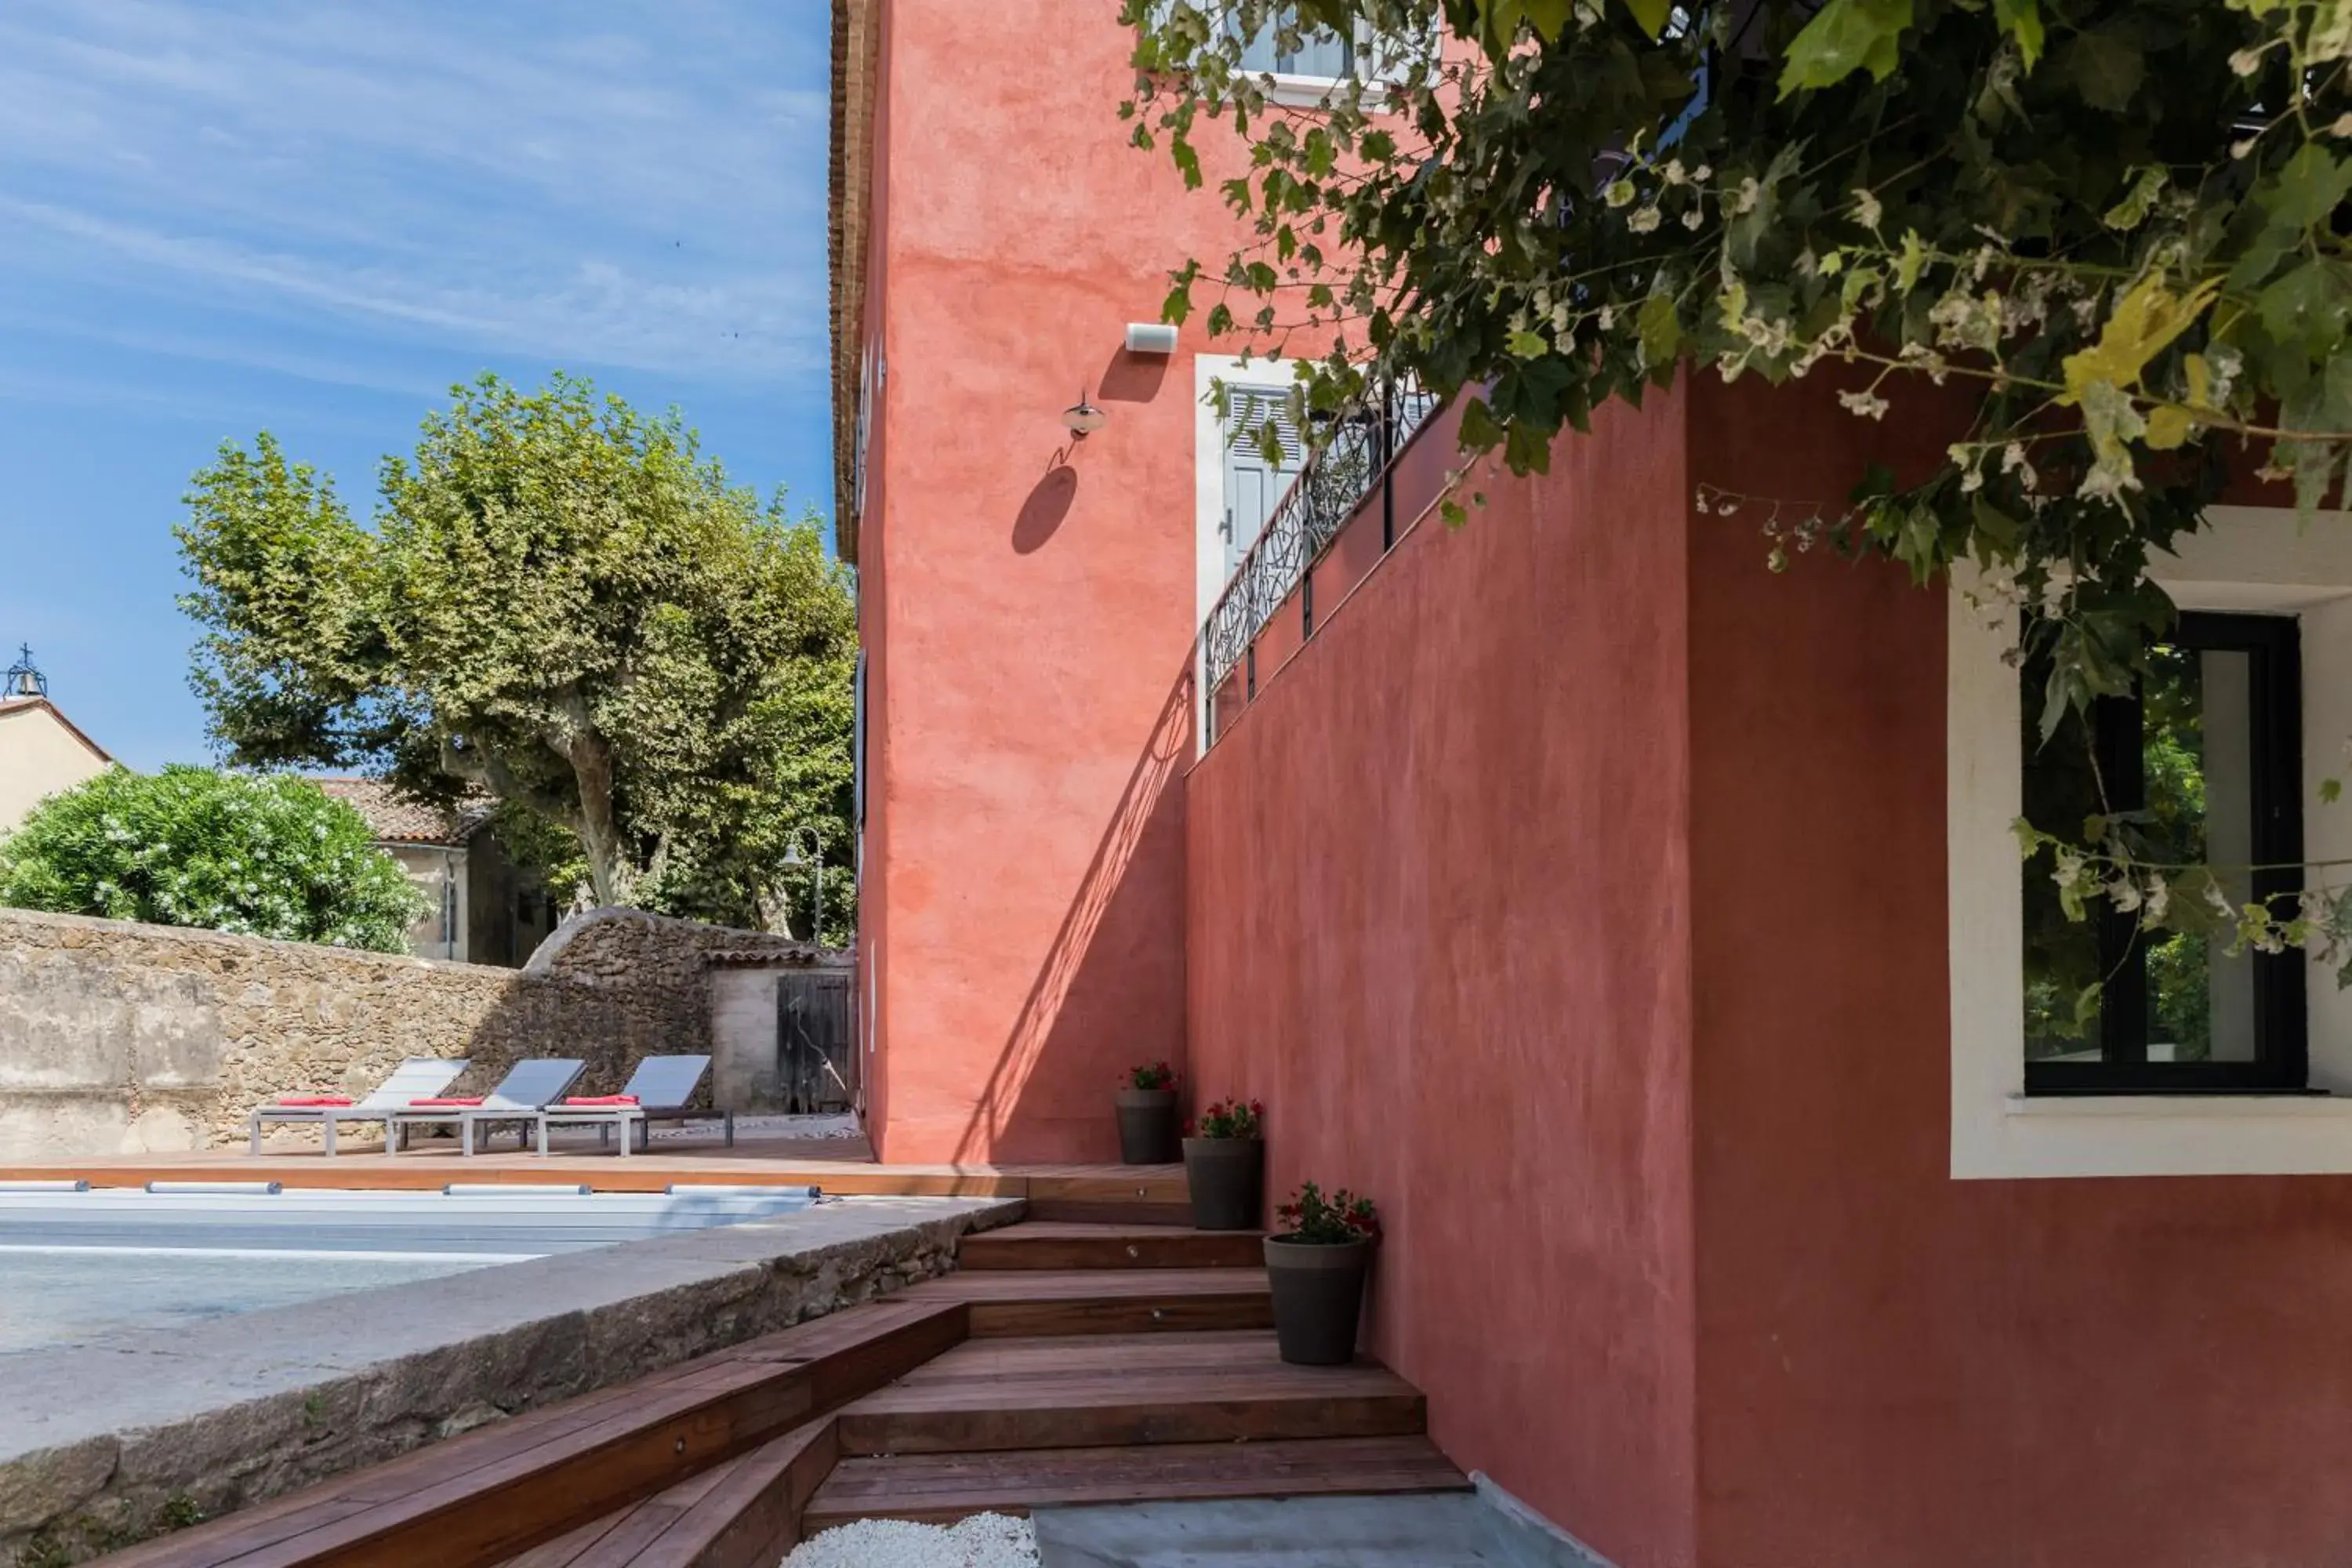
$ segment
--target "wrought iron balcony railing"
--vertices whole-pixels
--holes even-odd
[[[1393,543],[1398,522],[1392,482],[1397,458],[1439,405],[1433,395],[1391,384],[1372,389],[1360,405],[1331,417],[1323,436],[1280,500],[1207,616],[1201,632],[1202,675],[1209,699],[1208,739],[1213,742],[1218,731],[1214,706],[1236,669],[1247,667],[1257,637],[1352,517],[1374,498],[1382,509],[1382,550]]]

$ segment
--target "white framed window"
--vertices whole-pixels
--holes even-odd
[[[1205,621],[1240,563],[1304,463],[1304,445],[1290,423],[1289,403],[1297,374],[1292,362],[1254,355],[1245,364],[1238,355],[1195,355],[1196,576],[1196,625]],[[1281,460],[1269,460],[1257,433],[1269,423],[1276,427]],[[1219,384],[1226,388],[1226,414],[1220,416],[1215,395]]]
[[[1389,86],[1404,79],[1420,48],[1435,48],[1437,33],[1419,44],[1378,37],[1361,21],[1347,37],[1320,26],[1304,28],[1296,49],[1281,47],[1280,32],[1296,14],[1286,11],[1281,23],[1270,24],[1245,43],[1240,62],[1243,71],[1262,78],[1270,100],[1287,107],[1314,108],[1329,104],[1341,82],[1354,75],[1363,77],[1367,106],[1378,107]]]
[[[2048,1058],[2047,1043],[2028,1046],[2027,875],[2011,828],[2027,806],[2021,676],[2002,657],[2013,640],[2008,627],[1990,626],[1956,586],[1948,602],[1947,742],[1950,1065],[1950,1175],[1961,1178],[2352,1173],[2352,993],[2338,989],[2333,971],[2308,961],[2302,988],[2306,1092],[2164,1092],[2028,1094],[2029,1050]],[[2211,626],[2256,618],[2293,635],[2300,653],[2301,795],[2304,855],[2316,862],[2352,856],[2352,804],[2321,804],[2320,781],[2346,773],[2345,741],[2352,740],[2352,518],[2328,517],[2304,530],[2287,510],[2218,507],[2203,529],[2151,571],[2186,616]],[[2178,1030],[2137,1033],[2150,1061],[2166,1059]],[[2220,955],[2210,955],[2217,1010],[2228,982]]]
[[[1344,37],[1326,26],[1315,26],[1303,29],[1297,48],[1282,47],[1279,25],[1265,28],[1245,44],[1240,63],[1243,69],[1252,73],[1270,73],[1277,77],[1328,82],[1345,77],[1354,70],[1358,55],[1356,36]],[[1284,21],[1289,22],[1296,13],[1286,13]],[[1237,32],[1240,24],[1237,19],[1232,24]]]
[[[1304,463],[1304,447],[1295,430],[1286,429],[1291,390],[1297,384],[1295,363],[1282,359],[1202,353],[1194,357],[1196,511],[1196,627],[1204,625],[1239,565]],[[1206,669],[1196,668],[1196,739],[1205,749]],[[1283,456],[1279,462],[1269,461],[1255,432],[1268,422],[1276,424]],[[1227,391],[1225,414],[1220,415],[1215,389],[1222,384]]]

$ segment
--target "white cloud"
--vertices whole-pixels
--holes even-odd
[[[268,313],[543,360],[761,382],[815,375],[824,362],[824,8],[820,0],[584,5],[538,0],[281,5],[275,0],[11,0],[0,12],[0,270],[114,287],[156,300]]]

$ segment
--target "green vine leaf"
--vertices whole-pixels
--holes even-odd
[[[2139,44],[2118,26],[2078,33],[2066,51],[2065,69],[2086,101],[2098,108],[2118,113],[2126,109],[2145,77],[2145,58]]]
[[[2030,70],[2037,62],[2043,49],[2044,33],[2038,0],[1995,0],[1995,16],[2000,29],[2017,42],[2025,66]]]
[[[1778,89],[1782,100],[1800,90],[1830,87],[1857,70],[1867,69],[1874,79],[1884,80],[1899,64],[1898,38],[1915,19],[1912,0],[1829,0],[1790,43]]]
[[[1627,10],[1647,36],[1654,40],[1661,35],[1670,19],[1672,0],[1625,0]],[[1559,8],[1564,22],[1570,10],[1570,0],[1561,0]],[[1543,35],[1548,38],[1558,36],[1556,27]],[[1530,0],[1532,16],[1534,0]]]
[[[2269,186],[2257,198],[2275,222],[2300,235],[2329,220],[2337,206],[2352,190],[2352,164],[2337,159],[2315,142],[2304,145],[2280,170]]]
[[[1570,21],[1573,10],[1572,0],[1525,0],[1525,12],[1528,23],[1540,39],[1549,42],[1558,38]]]
[[[2168,176],[2168,171],[2160,165],[2148,165],[2140,169],[2126,196],[2103,214],[2102,222],[2108,227],[2124,231],[2135,230],[2147,221],[2158,197],[2165,188]]]
[[[1465,405],[1462,420],[1462,441],[1466,447],[1475,450],[1491,450],[1505,440],[1504,427],[1497,422],[1485,399],[1474,397]]]
[[[1658,292],[1647,298],[1641,306],[1637,326],[1644,363],[1654,367],[1672,364],[1677,357],[1681,340],[1681,331],[1674,297]]]

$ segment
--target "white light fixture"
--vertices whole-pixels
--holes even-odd
[[[1078,402],[1065,411],[1063,417],[1066,426],[1075,437],[1080,439],[1102,428],[1107,422],[1107,413],[1089,402],[1082,385],[1081,396]]]
[[[1125,329],[1125,345],[1128,352],[1143,354],[1167,355],[1176,353],[1179,341],[1179,329],[1173,324],[1142,322],[1129,322]]]

